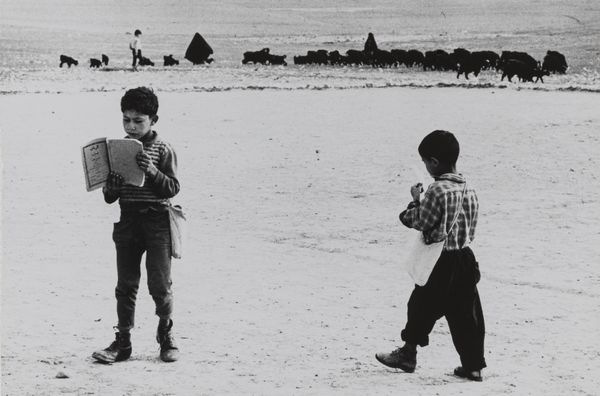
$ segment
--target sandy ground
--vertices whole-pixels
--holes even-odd
[[[2,128],[2,395],[102,394],[107,395],[273,394],[438,394],[593,395],[600,387],[599,269],[600,241],[598,95],[592,93],[443,88],[427,89],[390,88],[380,89],[308,91],[239,91],[204,93],[159,92],[161,103],[158,131],[177,148],[183,192],[173,201],[183,205],[189,216],[189,234],[184,258],[174,262],[175,329],[182,360],[169,365],[159,361],[152,301],[144,287],[140,290],[132,360],[110,366],[94,364],[89,355],[113,339],[115,267],[111,232],[119,207],[104,205],[100,192],[85,192],[79,147],[97,136],[122,136],[118,103],[122,92],[0,96]],[[399,346],[411,283],[400,264],[409,234],[396,219],[409,198],[408,187],[416,181],[429,181],[415,151],[422,136],[437,127],[454,131],[463,145],[459,168],[477,188],[481,202],[480,226],[474,247],[483,273],[480,288],[487,326],[485,380],[481,384],[467,383],[450,374],[459,363],[443,319],[433,330],[430,346],[419,351],[417,372],[407,374],[383,367],[374,360],[374,353]],[[62,370],[69,378],[54,378]]]

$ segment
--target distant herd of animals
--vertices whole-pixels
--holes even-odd
[[[441,49],[423,52],[414,49],[408,50],[397,49],[387,50],[376,49],[371,51],[350,49],[343,55],[338,51],[329,51],[322,49],[314,51],[308,51],[306,55],[293,56],[294,64],[299,65],[345,65],[354,66],[367,65],[380,68],[405,66],[409,68],[420,67],[424,70],[443,71],[452,71],[457,73],[457,79],[463,74],[467,80],[471,73],[477,77],[482,70],[494,70],[502,73],[501,82],[506,77],[510,82],[515,75],[522,82],[543,82],[543,77],[554,73],[565,74],[568,66],[564,55],[556,51],[548,50],[542,62],[538,61],[526,52],[508,51],[503,51],[500,55],[493,51],[469,51],[463,48],[458,48],[449,53]],[[248,51],[243,53],[242,64],[287,65],[286,55],[272,55],[269,48],[264,48],[258,51]],[[102,54],[101,59],[91,58],[89,62],[91,68],[99,68],[103,65],[107,66],[109,61],[108,56]],[[78,61],[70,56],[60,55],[60,68],[65,64],[69,66],[78,65]],[[180,62],[171,55],[163,56],[163,66],[177,66]],[[214,60],[206,56],[201,59],[194,58],[192,64],[210,64]],[[138,63],[142,66],[155,66],[154,62],[143,56]]]
[[[306,55],[293,56],[294,64],[299,65],[348,65],[353,66],[368,65],[381,68],[405,66],[411,68],[421,66],[423,70],[448,71],[456,71],[458,79],[463,74],[467,80],[471,73],[477,77],[482,70],[493,70],[502,72],[501,82],[506,76],[511,83],[514,75],[521,81],[526,82],[543,81],[543,76],[547,76],[553,73],[565,74],[568,67],[565,56],[557,51],[548,50],[542,62],[538,61],[526,52],[510,51],[503,51],[500,55],[493,51],[469,51],[463,48],[457,48],[450,53],[441,49],[423,52],[414,49],[410,50],[394,49],[390,51],[377,49],[371,51],[350,49],[343,55],[338,51],[329,51],[322,49],[314,51],[308,51]],[[268,47],[258,51],[248,51],[243,54],[242,64],[287,65],[286,55],[272,55]]]

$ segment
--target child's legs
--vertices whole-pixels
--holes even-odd
[[[405,327],[401,333],[402,340],[408,343],[422,346],[427,346],[429,342],[428,336],[436,322],[443,314],[441,307],[440,296],[431,289],[426,286],[421,287],[416,285],[408,301],[407,320]]]
[[[457,253],[454,264],[455,280],[453,284],[453,290],[449,297],[449,303],[446,315],[455,348],[459,354],[462,366],[469,371],[479,370],[486,367],[484,356],[484,346],[485,326],[481,303],[476,285],[480,278],[479,266],[470,248],[466,248]]]
[[[144,234],[146,249],[146,265],[149,291],[155,303],[157,316],[164,319],[169,319],[172,313],[173,299],[171,287],[172,283],[171,276],[171,246],[169,212],[165,211],[160,212],[150,211],[144,218],[143,234]]]
[[[459,354],[462,366],[468,371],[480,370],[486,366],[484,355],[484,347],[485,327],[483,314],[480,300],[476,286],[473,291],[464,295],[456,302],[456,306],[445,315],[447,319],[455,348]]]
[[[136,299],[139,286],[140,276],[140,265],[143,249],[138,246],[116,246],[117,257],[117,263],[118,279],[115,294],[117,300],[118,330],[131,330],[134,326],[134,322]]]
[[[147,250],[146,257],[146,264],[148,280],[148,285],[149,291],[155,303],[156,309],[156,315],[163,319],[170,319],[173,307],[173,297],[171,287],[172,283],[171,276],[171,265],[170,246],[164,245],[162,246],[151,247]]]
[[[415,286],[408,303],[407,320],[405,327],[401,334],[403,341],[422,346],[427,346],[429,341],[428,336],[436,322],[439,319],[445,314],[447,295],[452,277],[451,268],[447,262],[447,253],[443,251],[441,256],[434,267],[430,276],[427,282],[424,286]]]
[[[132,51],[132,58],[133,58],[132,62],[132,66],[135,67],[137,63],[138,56],[136,51],[134,48]]]

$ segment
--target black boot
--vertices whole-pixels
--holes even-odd
[[[132,347],[130,339],[130,333],[118,332],[115,335],[115,341],[112,342],[109,347],[99,351],[93,352],[92,357],[100,362],[109,364],[115,362],[126,360],[131,356],[132,351]]]
[[[157,341],[160,345],[160,357],[162,361],[167,362],[173,362],[178,360],[179,356],[179,351],[175,344],[171,331],[173,326],[173,322],[171,319],[167,320],[163,320],[161,319],[158,326],[157,333]]]

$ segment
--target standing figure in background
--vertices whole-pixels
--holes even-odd
[[[137,60],[141,60],[142,54],[142,45],[141,38],[142,32],[138,29],[136,29],[134,33],[135,38],[131,41],[129,46],[132,52],[132,66],[134,70],[137,70]]]
[[[374,57],[375,53],[378,49],[373,33],[369,32],[368,37],[364,45],[364,53],[368,60],[372,60]]]

